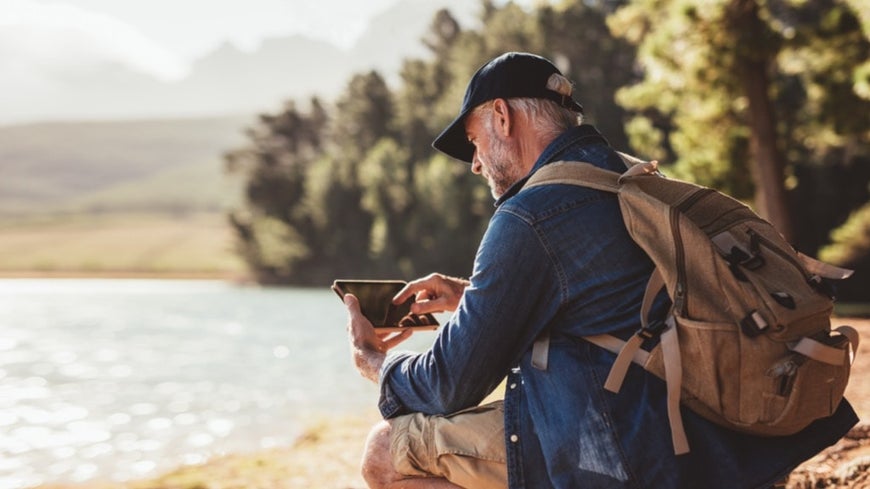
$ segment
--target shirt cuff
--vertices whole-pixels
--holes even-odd
[[[379,374],[379,383],[380,397],[378,403],[378,408],[383,418],[388,419],[396,417],[407,413],[407,409],[403,405],[390,386],[389,378],[391,371],[404,361],[412,356],[412,353],[406,352],[389,352],[382,365]]]

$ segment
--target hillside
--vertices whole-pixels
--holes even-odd
[[[215,210],[223,208],[236,198],[238,185],[225,176],[222,154],[244,142],[243,130],[253,119],[243,116],[219,118],[97,122],[59,122],[0,127],[0,217],[83,211]]]
[[[233,251],[232,237],[224,213],[240,199],[242,181],[226,174],[222,154],[244,143],[244,129],[253,120],[242,116],[225,118],[32,124],[0,128],[0,176],[0,275],[38,275],[236,275],[243,267]]]

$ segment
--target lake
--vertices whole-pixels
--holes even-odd
[[[346,311],[330,288],[261,288],[218,281],[82,279],[0,279],[0,488],[20,488],[48,482],[80,482],[92,479],[127,480],[155,475],[180,465],[204,462],[210,456],[292,444],[313,414],[348,414],[375,407],[378,388],[358,375],[351,364],[345,331]],[[427,347],[435,333],[418,333],[402,347],[418,351]]]

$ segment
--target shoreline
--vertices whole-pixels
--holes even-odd
[[[286,446],[258,450],[245,453],[232,453],[214,456],[202,463],[178,466],[155,476],[127,481],[92,480],[78,483],[69,482],[48,483],[32,487],[31,489],[205,489],[230,488],[285,489],[289,488],[346,489],[363,489],[367,487],[359,471],[359,465],[368,431],[380,418],[379,414],[373,409],[364,413],[348,414],[337,417],[316,417],[310,421],[294,442]]]
[[[82,279],[138,279],[142,278],[155,279],[189,279],[194,280],[201,279],[234,280],[245,279],[243,274],[226,271],[211,272],[207,271],[175,271],[167,272],[145,271],[118,271],[114,270],[98,271],[55,270],[49,271],[17,270],[0,270],[0,279]]]
[[[275,489],[297,488],[340,489],[363,489],[367,487],[360,474],[359,465],[368,431],[380,417],[373,413],[368,415],[348,415],[337,419],[323,419],[315,421],[289,446],[261,450],[249,453],[241,453],[216,456],[200,464],[177,467],[154,477],[123,482],[93,481],[78,483],[50,483],[37,486],[31,489],[185,489],[240,488]],[[852,489],[870,486],[870,424],[864,423],[858,425],[837,443],[797,467],[789,477],[787,489]]]
[[[241,285],[259,285],[245,270],[200,271],[193,271],[175,270],[171,271],[101,270],[18,270],[0,269],[0,280],[7,279],[141,279],[168,280],[219,280]],[[834,319],[859,320],[870,320],[870,303],[864,303],[836,302],[834,306]],[[303,284],[298,287],[308,287]]]
[[[220,281],[240,285],[258,285],[250,276],[242,272],[221,271],[217,272],[203,271],[183,271],[163,272],[141,271],[100,271],[86,272],[61,270],[55,271],[26,271],[0,270],[0,280],[182,280],[187,280],[191,281],[202,280]]]

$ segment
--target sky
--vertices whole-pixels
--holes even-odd
[[[255,51],[264,39],[297,35],[330,42],[340,48],[350,48],[364,32],[370,19],[400,2],[428,2],[436,0],[0,0],[0,107],[5,107],[0,122],[74,115],[72,109],[63,112],[82,98],[74,92],[65,91],[71,82],[90,87],[87,77],[105,67],[115,65],[162,82],[177,82],[186,79],[194,62],[229,42],[241,51]],[[527,7],[544,0],[513,0]],[[498,5],[509,0],[497,0]]]
[[[16,73],[21,77],[33,77],[42,70],[61,70],[75,66],[111,60],[168,81],[184,78],[190,62],[229,41],[244,50],[254,50],[264,38],[300,34],[329,41],[341,47],[349,47],[363,31],[369,18],[393,4],[396,0],[82,0],[4,0],[0,12],[0,67],[5,74]]]

